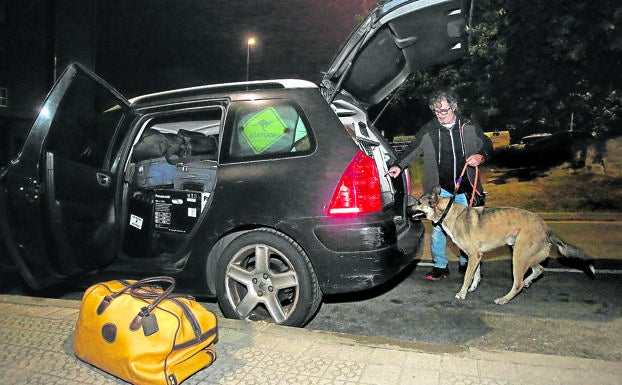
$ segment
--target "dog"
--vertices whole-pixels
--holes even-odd
[[[410,208],[416,217],[425,215],[425,218],[441,226],[454,243],[469,256],[463,284],[459,292],[454,297],[458,299],[465,299],[467,293],[475,290],[479,282],[479,267],[483,253],[507,245],[512,249],[513,285],[507,294],[493,301],[498,305],[506,304],[524,288],[528,288],[544,271],[540,263],[550,256],[556,258],[563,257],[580,261],[586,273],[594,279],[596,272],[593,261],[587,254],[578,248],[565,242],[553,233],[547,224],[537,215],[528,211],[512,207],[470,207],[454,204],[453,198],[439,197],[440,187],[436,187],[431,194],[424,195]],[[529,268],[531,268],[531,274],[524,278]]]

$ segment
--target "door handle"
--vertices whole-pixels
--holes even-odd
[[[101,186],[105,187],[109,187],[111,182],[111,177],[103,173],[99,172],[97,172],[96,175],[97,181]]]

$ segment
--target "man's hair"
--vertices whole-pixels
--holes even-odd
[[[441,103],[442,99],[446,99],[448,104],[452,110],[457,112],[459,110],[458,105],[458,98],[456,94],[452,91],[448,90],[438,90],[431,95],[429,99],[429,106],[430,110],[434,110],[434,105]]]

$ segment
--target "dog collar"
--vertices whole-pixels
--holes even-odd
[[[448,213],[455,200],[455,195],[452,195],[450,198],[449,202],[445,209],[440,218],[436,223],[436,225],[441,225],[443,221]]]

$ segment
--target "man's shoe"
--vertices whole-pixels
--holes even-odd
[[[433,267],[433,269],[427,274],[425,278],[432,281],[437,281],[448,276],[449,276],[449,271],[448,267],[444,268]]]
[[[464,275],[466,273],[467,267],[467,263],[461,264],[459,262],[459,266],[458,270],[461,275]]]

